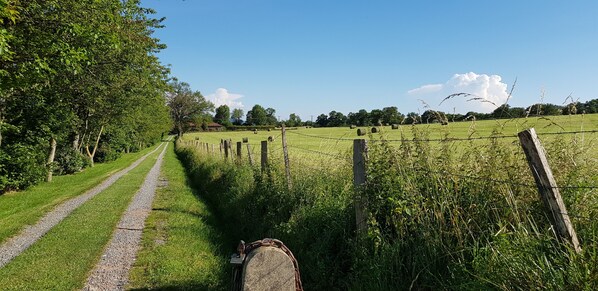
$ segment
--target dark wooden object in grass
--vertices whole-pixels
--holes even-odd
[[[353,146],[353,170],[355,194],[354,199],[355,217],[356,221],[357,231],[360,235],[367,233],[367,224],[366,220],[367,216],[367,200],[362,195],[362,188],[366,182],[366,166],[368,155],[367,141],[364,139],[355,139]]]
[[[261,144],[261,169],[262,173],[265,173],[266,170],[268,165],[268,141],[262,141]]]

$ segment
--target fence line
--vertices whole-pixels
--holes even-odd
[[[483,140],[499,139],[516,138],[519,136],[515,135],[493,135],[495,136],[466,137],[468,138],[449,137],[445,138],[423,139],[418,139],[414,138],[410,139],[380,139],[380,141],[385,142],[443,142],[460,141]],[[594,133],[598,133],[598,130],[583,130],[581,131],[569,131],[555,132],[537,133],[541,136],[546,135],[562,135],[577,134]],[[314,138],[327,140],[344,141],[351,141],[355,138],[342,138],[344,137],[337,138],[314,135],[306,134],[297,132],[293,132],[289,131],[291,133],[297,135]],[[370,139],[369,141],[374,142],[379,141]]]

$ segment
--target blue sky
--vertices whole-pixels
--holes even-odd
[[[505,101],[513,83],[518,79],[509,105],[524,106],[541,101],[562,104],[569,94],[581,101],[598,98],[598,1],[540,1],[536,0],[502,1],[427,1],[239,0],[143,0],[143,6],[155,9],[158,17],[166,17],[165,27],[154,34],[169,47],[158,55],[163,63],[171,65],[172,75],[186,82],[216,103],[240,107],[246,112],[255,104],[274,108],[282,119],[287,119],[290,113],[299,114],[304,121],[334,110],[346,113],[397,105],[402,113],[424,111],[426,106],[447,112],[490,111],[494,108],[490,103],[475,103],[456,98],[438,105],[444,97],[452,93],[465,92],[486,98],[499,105]]]

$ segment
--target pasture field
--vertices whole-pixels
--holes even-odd
[[[177,142],[177,152],[206,201],[217,211],[224,225],[235,230],[236,240],[249,241],[266,237],[280,238],[293,251],[299,262],[305,288],[317,290],[342,289],[357,290],[438,289],[499,290],[558,289],[593,290],[598,285],[598,222],[593,218],[598,216],[598,114],[505,120],[457,122],[444,127],[438,124],[402,125],[396,130],[384,126],[380,133],[363,136],[368,140],[367,184],[356,189],[352,183],[352,140],[357,138],[356,129],[342,128],[307,128],[289,129],[287,136],[291,166],[292,187],[286,183],[279,130],[252,132],[244,131],[189,133]],[[517,136],[517,132],[534,127],[548,155],[548,159],[581,244],[582,252],[578,253],[560,244],[546,215]],[[255,165],[224,160],[219,150],[220,139],[228,139],[236,142],[248,137]],[[367,234],[356,235],[354,202],[356,198],[367,200]],[[259,169],[260,142],[271,136],[275,140],[269,144],[269,166],[264,172]],[[215,145],[215,153],[199,146],[201,142]],[[247,150],[244,146],[242,160],[247,161]],[[505,138],[487,138],[493,135]]]
[[[321,153],[328,154],[339,157],[351,158],[353,139],[361,138],[377,140],[381,139],[388,140],[392,144],[397,145],[401,143],[401,139],[413,140],[415,135],[418,135],[418,139],[431,140],[431,145],[438,145],[441,139],[456,139],[453,149],[459,151],[463,149],[464,139],[473,138],[472,143],[478,145],[488,144],[487,137],[496,136],[509,136],[499,141],[510,144],[517,143],[517,133],[529,128],[534,128],[543,142],[550,143],[556,139],[554,133],[567,132],[594,131],[598,130],[598,114],[583,115],[556,116],[493,120],[452,122],[445,126],[438,124],[399,125],[399,129],[394,130],[389,126],[379,126],[380,133],[358,137],[356,129],[345,127],[304,128],[306,127],[291,128],[287,129],[287,141],[290,155],[303,159],[305,155]],[[205,143],[214,144],[217,151],[221,139],[231,139],[234,144],[244,138],[248,139],[254,157],[259,157],[260,142],[271,137],[275,140],[272,146],[276,155],[281,145],[280,140],[281,132],[278,128],[270,131],[264,130],[259,131],[255,134],[249,131],[197,132],[191,132],[184,135],[184,140],[198,140]],[[580,140],[589,142],[598,138],[598,133],[593,132],[582,134],[566,134],[569,138],[574,137]],[[594,157],[598,158],[598,149],[593,149]],[[369,131],[372,127],[358,127]],[[244,155],[246,150],[244,145]]]

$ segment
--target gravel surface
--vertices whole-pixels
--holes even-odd
[[[73,211],[79,207],[87,201],[103,191],[114,183],[120,178],[131,170],[138,166],[142,162],[150,155],[160,148],[163,143],[151,152],[145,155],[133,163],[128,167],[112,175],[99,185],[95,187],[83,194],[66,201],[58,206],[39,220],[35,225],[25,227],[22,232],[8,240],[0,246],[0,268],[4,266],[30,246],[66,217]]]
[[[135,260],[146,219],[152,208],[152,204],[154,196],[159,180],[160,169],[166,148],[166,146],[159,156],[157,161],[148,174],[144,182],[123,215],[111,240],[104,252],[100,260],[89,277],[83,290],[123,290],[128,281],[128,276],[129,270]]]

